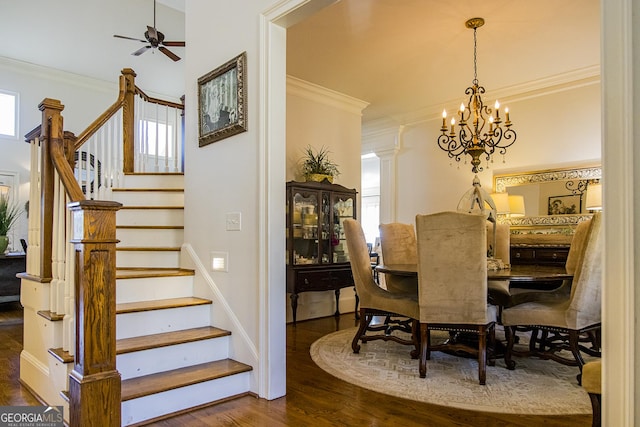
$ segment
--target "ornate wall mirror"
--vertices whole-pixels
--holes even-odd
[[[592,215],[585,205],[588,185],[598,182],[601,178],[601,166],[591,166],[497,175],[494,176],[494,192],[499,193],[506,192],[510,195],[523,195],[525,204],[525,216],[519,217],[511,217],[507,214],[502,220],[510,224],[512,229],[516,233],[536,232],[572,234],[576,224]]]

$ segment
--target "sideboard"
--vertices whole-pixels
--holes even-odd
[[[25,254],[6,254],[0,255],[0,303],[11,302],[20,300],[20,290],[21,280],[15,275],[26,271],[26,258]]]

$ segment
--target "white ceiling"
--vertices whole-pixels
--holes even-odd
[[[454,107],[464,98],[464,91],[473,81],[473,31],[465,27],[466,20],[475,17],[484,17],[486,24],[477,30],[478,48],[478,80],[485,88],[490,101],[492,89],[498,89],[599,65],[600,61],[600,0],[341,0],[287,30],[287,69],[289,74],[371,103],[364,111],[364,122],[390,116],[403,123],[408,113],[438,105],[446,101],[458,100]]]
[[[409,113],[464,98],[464,90],[473,80],[473,32],[463,25],[468,18],[482,16],[487,23],[478,30],[478,78],[489,94],[493,90],[598,65],[600,60],[600,1],[593,0],[341,0],[287,30],[287,72],[291,75],[369,102],[364,112],[364,122],[390,116],[401,122]],[[178,97],[184,93],[184,61],[174,62],[159,52],[148,52],[138,57],[130,55],[143,43],[114,38],[113,33],[142,39],[147,25],[153,24],[153,0],[32,0],[26,1],[0,0],[0,56],[7,57],[109,81],[115,81],[123,67],[133,68],[138,74],[137,83],[144,91]],[[168,40],[184,40],[184,0],[157,0],[156,25]],[[186,48],[170,48],[185,59],[189,41]]]
[[[130,54],[146,44],[137,41],[114,38],[114,34],[143,39],[147,24],[153,26],[153,0],[111,0],[107,1],[91,0],[0,0],[0,56],[6,57],[116,83],[122,68],[132,68],[137,73],[136,84],[148,93],[163,94],[178,98],[184,93],[184,60],[174,62],[158,51],[149,51],[137,57]],[[184,13],[158,3],[156,10],[156,26],[165,36],[166,40],[184,41]],[[185,59],[186,47],[171,47],[172,52]],[[185,0],[177,0],[183,4]]]

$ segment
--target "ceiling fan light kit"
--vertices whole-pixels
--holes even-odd
[[[153,26],[147,26],[147,31],[144,32],[145,40],[136,38],[118,35],[114,35],[114,37],[119,38],[137,41],[148,44],[137,50],[132,53],[133,56],[139,56],[150,49],[157,49],[174,61],[179,61],[181,58],[166,47],[185,47],[185,41],[164,41],[165,37],[163,33],[157,30],[156,23],[156,1],[154,0],[153,17]]]

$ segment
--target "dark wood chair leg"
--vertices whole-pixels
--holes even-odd
[[[359,328],[354,337],[352,343],[352,349],[354,353],[359,353],[360,348],[359,341],[366,331],[372,319],[372,316],[367,314],[365,308],[360,308],[360,323]]]
[[[515,369],[516,364],[512,359],[512,354],[515,338],[515,327],[509,326],[505,326],[504,328],[507,341],[507,346],[505,352],[504,358],[507,369],[511,370]]]
[[[486,374],[487,352],[487,348],[486,344],[487,338],[487,333],[486,326],[479,326],[478,333],[479,342],[478,343],[478,358],[479,380],[479,385],[486,385]]]
[[[495,366],[496,352],[496,348],[495,327],[495,323],[488,329],[489,339],[489,344],[487,349],[488,353],[488,366]]]
[[[592,427],[601,427],[601,394],[589,393],[590,400],[591,400],[593,416],[592,417]]]
[[[419,374],[420,378],[425,378],[427,369],[426,362],[428,358],[429,346],[429,333],[428,326],[425,322],[420,324],[421,342],[421,348],[419,364]]]
[[[412,359],[417,359],[420,357],[421,347],[421,332],[420,323],[417,319],[412,319],[412,340],[414,344],[414,349],[410,353]]]

